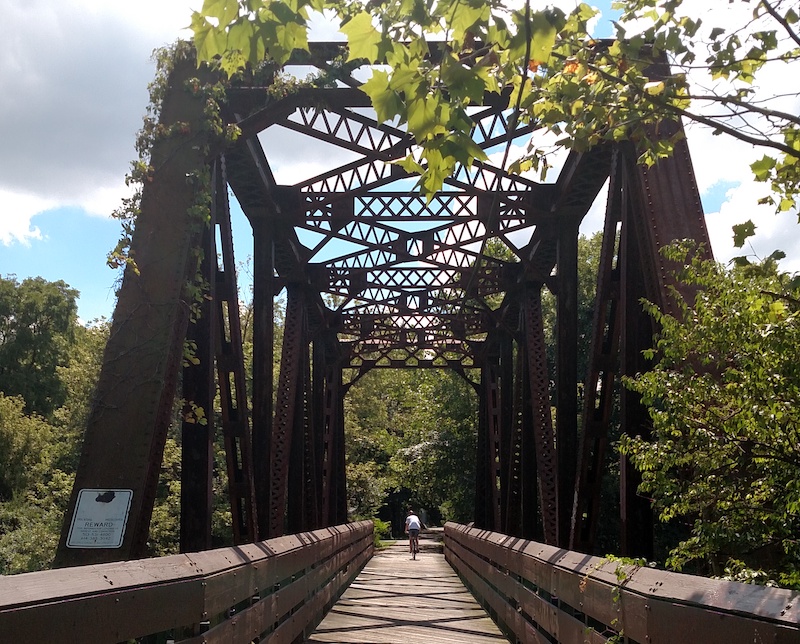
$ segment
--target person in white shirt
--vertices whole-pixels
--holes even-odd
[[[405,530],[406,534],[409,534],[409,550],[413,557],[419,550],[419,532],[422,525],[418,516],[414,513],[412,509],[409,509],[405,522]]]

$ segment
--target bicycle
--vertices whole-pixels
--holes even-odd
[[[409,509],[405,524],[405,531],[409,536],[409,548],[412,555],[412,559],[416,559],[416,555],[419,551],[419,534],[422,524],[418,516],[414,514],[413,510]]]
[[[416,555],[419,551],[419,531],[412,528],[409,532],[409,545],[411,552],[412,556],[412,560],[416,560]]]

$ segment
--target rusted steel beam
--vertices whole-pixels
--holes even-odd
[[[234,542],[238,544],[252,542],[258,539],[251,436],[239,304],[229,206],[223,161],[221,165],[223,171],[217,174],[215,193],[217,217],[216,228],[220,243],[219,253],[222,261],[217,266],[215,279],[216,305],[218,319],[217,330],[217,354],[216,358],[219,388],[222,411],[222,429],[225,447],[228,479],[228,491],[232,514]]]
[[[523,536],[523,472],[525,465],[522,460],[523,454],[523,392],[526,387],[523,378],[525,354],[518,344],[513,356],[513,382],[508,384],[508,388],[513,390],[512,406],[510,416],[509,443],[506,456],[507,462],[505,476],[506,496],[504,514],[504,531],[508,534],[519,536]]]
[[[344,405],[344,398],[347,390],[342,383],[341,369],[335,368],[336,385],[334,390],[336,394],[336,410],[334,430],[333,435],[335,440],[333,452],[334,474],[336,485],[336,493],[333,518],[335,523],[340,523],[347,520],[347,498],[345,444]]]
[[[641,298],[657,294],[653,288],[657,283],[650,282],[651,289],[647,288],[647,274],[646,267],[655,261],[646,245],[642,245],[643,229],[648,228],[650,224],[632,202],[623,222],[620,254],[622,258],[620,304],[621,308],[620,369],[621,376],[634,375],[648,370],[650,365],[643,359],[642,350],[652,347],[652,340],[655,329],[652,319],[644,312],[640,303]],[[653,544],[653,517],[649,500],[640,497],[637,490],[641,477],[627,458],[621,455],[620,475],[621,555],[652,558]],[[621,431],[632,436],[639,435],[646,439],[650,436],[652,424],[647,410],[643,405],[638,394],[623,387],[620,402]],[[628,185],[635,189],[635,174],[631,173],[632,179]]]
[[[498,389],[500,397],[499,420],[498,453],[499,462],[498,472],[500,521],[497,525],[504,531],[508,523],[509,489],[509,483],[511,479],[511,452],[514,439],[514,348],[513,337],[508,331],[504,330],[499,334],[499,385]]]
[[[486,367],[485,362],[481,367],[480,376],[481,382],[477,388],[478,400],[478,420],[476,450],[476,464],[474,526],[481,528],[489,528],[491,524],[491,504],[490,483],[489,434],[486,376]]]
[[[338,360],[328,359],[325,364],[320,363],[316,368],[321,372],[322,381],[320,385],[323,397],[322,436],[322,447],[323,451],[321,476],[323,489],[322,498],[322,521],[326,524],[334,524],[340,513],[341,500],[344,498],[345,490],[341,488],[339,469],[344,467],[344,442],[339,430],[342,424],[340,400],[342,396],[341,370],[338,364]]]
[[[309,416],[310,394],[310,367],[309,352],[306,348],[300,352],[298,385],[296,391],[294,421],[292,427],[292,435],[287,486],[287,494],[291,502],[287,504],[287,531],[291,534],[309,529],[314,499],[310,497],[307,481],[314,474],[310,469],[309,456],[313,447],[310,443],[310,420]],[[304,324],[302,346],[308,346],[308,332]]]
[[[319,337],[315,337],[312,343],[311,382],[311,394],[309,410],[311,433],[311,439],[313,443],[313,458],[312,471],[315,477],[310,483],[311,491],[310,493],[316,515],[313,524],[314,529],[328,525],[324,505],[325,431],[324,421],[325,415],[324,403],[325,391],[325,365],[326,359],[324,343]]]
[[[269,528],[268,537],[282,536],[285,530],[289,468],[291,454],[293,429],[296,415],[303,412],[297,406],[298,389],[301,385],[302,352],[307,350],[303,335],[304,313],[305,305],[302,293],[298,285],[290,285],[287,291],[287,300],[280,372],[271,443]]]
[[[214,401],[216,393],[214,345],[217,335],[214,305],[215,295],[216,247],[213,229],[216,225],[216,198],[212,202],[210,227],[205,230],[201,247],[203,255],[200,271],[208,287],[208,292],[200,304],[197,319],[188,327],[187,340],[193,348],[197,363],[188,363],[183,367],[182,386],[184,403],[181,433],[181,473],[180,552],[194,552],[211,549],[213,458],[214,429],[215,425]],[[221,170],[216,161],[212,173],[212,185],[216,184],[218,174]]]
[[[539,477],[537,459],[535,427],[535,414],[530,377],[530,361],[525,324],[524,304],[520,314],[520,323],[521,337],[518,347],[520,367],[519,391],[520,405],[520,475],[521,537],[528,539],[536,539],[540,541],[544,539],[542,526],[541,505],[539,494]]]
[[[525,317],[524,322],[526,351],[528,362],[528,382],[533,413],[533,434],[535,445],[541,516],[545,543],[556,544],[558,536],[558,496],[559,490],[557,473],[558,463],[555,451],[555,443],[550,402],[549,375],[542,317],[541,296],[541,285],[531,285],[526,289],[523,313]]]
[[[250,209],[249,217],[253,233],[253,299],[252,332],[253,351],[252,362],[252,445],[255,500],[259,535],[267,535],[269,530],[271,440],[273,412],[274,305],[274,255],[273,228],[269,212],[265,209]]]
[[[568,547],[577,464],[578,428],[578,376],[577,369],[578,329],[577,290],[578,230],[577,223],[568,220],[560,227],[558,241],[557,284],[556,374],[556,449],[558,480],[557,506],[558,510],[558,545]]]
[[[193,251],[200,242],[202,227],[193,214],[197,188],[187,177],[195,177],[209,162],[203,149],[210,135],[201,130],[156,141],[151,154],[152,173],[145,184],[131,249],[139,270],[125,269],[92,408],[90,412],[72,496],[67,509],[56,558],[57,567],[136,558],[146,554],[146,546],[168,425],[171,419],[188,320],[186,283],[193,279],[199,265]],[[130,504],[121,544],[108,547],[83,547],[84,540],[78,539],[76,547],[67,546],[80,490],[120,490],[119,499],[130,494]],[[193,95],[184,87],[188,78],[208,76],[193,60],[179,60],[170,74],[159,123],[168,127],[178,122],[202,123],[206,99]]]
[[[501,474],[502,409],[501,391],[500,356],[490,354],[486,365],[482,371],[486,398],[487,439],[486,452],[483,456],[486,463],[487,486],[486,501],[488,505],[486,518],[489,523],[490,529],[498,530],[502,524],[501,519],[501,488],[503,484]]]
[[[608,440],[609,425],[614,402],[614,382],[619,371],[618,358],[621,319],[620,292],[620,267],[624,259],[620,253],[618,233],[623,216],[628,207],[627,180],[624,167],[617,163],[616,154],[612,169],[597,279],[589,363],[584,389],[584,400],[574,505],[569,548],[591,554],[598,524],[603,476],[605,472],[605,457]]]
[[[651,318],[643,312],[639,301],[643,296],[669,313],[674,305],[667,292],[675,283],[673,272],[676,267],[662,257],[661,250],[676,239],[692,239],[703,246],[702,255],[711,257],[710,244],[686,141],[682,139],[676,143],[673,155],[648,168],[636,162],[636,152],[630,144],[621,146],[622,158],[629,181],[629,209],[624,215],[621,253],[623,257],[621,283],[622,324],[620,346],[621,374],[632,376],[648,369],[650,365],[643,359],[642,350],[652,347],[654,328]],[[653,523],[651,503],[637,493],[640,475],[624,457],[621,463],[621,485],[622,550],[625,555],[651,557],[653,548],[652,539]],[[632,435],[649,436],[651,424],[649,415],[636,394],[626,389],[621,394],[622,431]],[[676,134],[682,126],[678,123],[662,123],[659,132],[665,136]]]

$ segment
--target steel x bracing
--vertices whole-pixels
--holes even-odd
[[[215,190],[224,266],[215,273],[212,261],[204,265],[216,315],[191,330],[199,354],[210,360],[212,338],[221,338],[215,360],[220,377],[234,528],[239,541],[343,522],[347,517],[343,413],[345,392],[363,375],[376,368],[453,368],[476,390],[479,407],[475,525],[591,550],[600,514],[605,449],[618,377],[641,369],[641,353],[653,330],[636,306],[641,296],[663,304],[672,277],[659,249],[676,238],[709,242],[688,153],[677,123],[660,124],[659,133],[678,141],[674,157],[647,169],[636,165],[633,144],[605,144],[558,159],[559,171],[545,182],[496,165],[507,145],[524,147],[537,134],[535,125],[511,118],[507,94],[486,96],[483,104],[470,107],[473,141],[488,153],[487,161],[457,166],[436,195],[420,195],[415,179],[394,162],[413,151],[414,141],[401,126],[379,122],[364,93],[352,87],[303,88],[276,101],[267,88],[241,82],[227,90],[225,119],[243,132],[238,141],[205,157],[202,145],[165,140],[153,148],[154,172],[145,188],[134,238],[138,270],[125,273],[73,496],[58,551],[60,565],[142,556],[187,333],[184,283],[197,269],[197,248],[214,253],[214,239],[201,240],[189,216],[196,196],[185,178],[205,163],[217,168]],[[133,497],[125,543],[113,552],[66,546],[79,489],[107,488],[130,491]],[[223,160],[228,188],[252,226],[254,267],[252,396],[248,401],[230,248]],[[578,230],[607,183],[606,219],[594,325],[587,338],[578,321]],[[188,439],[184,457],[185,502],[204,506],[184,514],[183,531],[202,529],[202,536],[183,539],[186,548],[208,544],[210,443],[213,427]],[[647,509],[637,497],[630,467],[623,463],[622,508],[623,542],[628,553],[647,552]],[[200,121],[204,106],[202,99],[181,94],[184,81],[198,73],[191,61],[176,66],[164,104],[162,124]],[[209,407],[214,396],[209,368],[184,373],[184,399]],[[646,434],[647,420],[638,399],[621,395],[620,430]],[[286,315],[280,355],[273,334],[274,301],[285,291]],[[338,44],[313,45],[303,64],[318,64],[340,53]],[[546,328],[542,291],[555,296],[555,328]],[[589,340],[588,374],[578,372],[578,359]],[[121,465],[103,456],[122,449],[127,457]],[[580,383],[591,389],[582,401]]]

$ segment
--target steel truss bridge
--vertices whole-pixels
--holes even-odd
[[[528,615],[520,633],[560,618],[523,601],[526,592],[551,600],[570,591],[527,573],[543,565],[552,581],[565,557],[580,587],[600,520],[600,493],[613,405],[624,433],[648,435],[648,415],[634,395],[615,386],[621,376],[643,370],[642,349],[649,348],[654,328],[638,302],[644,297],[666,308],[672,268],[658,251],[673,240],[689,238],[710,247],[686,140],[678,139],[673,156],[649,168],[639,164],[632,143],[603,144],[583,153],[569,152],[553,183],[538,182],[489,162],[457,167],[440,192],[426,198],[396,162],[413,150],[414,142],[402,128],[377,122],[364,94],[352,87],[304,88],[278,99],[257,83],[238,82],[228,87],[223,119],[243,132],[237,142],[205,151],[208,135],[199,130],[206,99],[186,89],[193,78],[211,75],[185,59],[172,70],[161,116],[162,125],[188,124],[187,133],[156,142],[131,248],[138,269],[125,272],[57,556],[59,568],[99,564],[130,582],[117,601],[145,591],[147,609],[157,611],[162,596],[142,589],[128,572],[145,552],[164,446],[176,399],[188,400],[182,434],[180,544],[180,571],[155,562],[162,583],[186,589],[217,571],[222,586],[173,623],[200,625],[196,612],[221,614],[234,604],[259,616],[264,641],[294,641],[313,618],[300,618],[298,601],[316,597],[307,615],[320,615],[371,553],[364,526],[347,526],[343,402],[348,389],[370,370],[381,368],[443,368],[455,370],[475,389],[479,403],[475,529],[451,527],[450,560],[467,563],[463,575],[506,623]],[[216,395],[221,400],[235,550],[211,552],[213,413],[206,426],[192,421],[192,406],[212,410]],[[246,378],[231,226],[230,192],[250,222],[253,240],[252,383]],[[605,216],[591,339],[578,336],[578,240],[580,223],[597,204]],[[348,161],[292,185],[278,185],[271,168],[287,129]],[[536,134],[532,125],[512,122],[507,97],[494,95],[472,108],[473,140],[489,154]],[[620,498],[622,554],[648,556],[653,548],[650,504],[636,495],[637,474],[622,462]],[[80,540],[80,522],[97,516],[91,502],[106,492],[127,503],[127,523],[98,547]],[[542,302],[545,288],[556,298],[555,365],[547,364]],[[201,190],[195,177],[200,169],[209,169],[211,226],[199,226],[192,214]],[[285,289],[285,326],[280,355],[274,355],[274,299]],[[303,63],[322,67],[337,47],[320,42]],[[533,542],[545,554],[532,563],[513,548]],[[601,618],[582,605],[571,608],[571,618],[584,614],[583,628]],[[190,294],[199,258],[206,296]],[[254,590],[238,589],[231,575],[241,566]],[[588,374],[578,374],[578,352],[589,346]],[[299,577],[306,579],[302,591],[276,591]],[[80,597],[108,597],[101,581]],[[661,124],[663,136],[679,134],[679,123]],[[29,607],[53,603],[39,592]],[[184,361],[187,341],[198,360]],[[257,562],[278,556],[277,569]],[[107,616],[113,610],[101,602],[95,612]],[[575,392],[585,376],[581,406]]]

